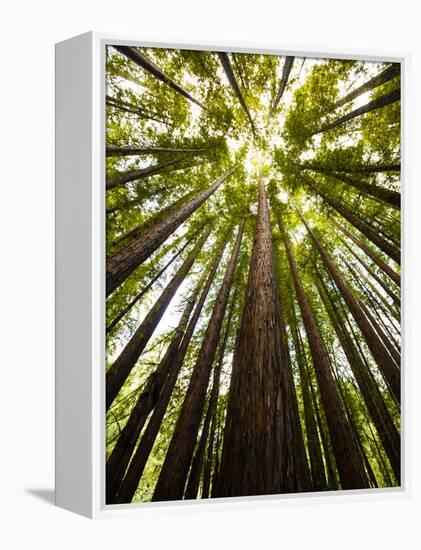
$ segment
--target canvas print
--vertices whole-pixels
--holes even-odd
[[[109,45],[106,52],[106,421],[106,504],[114,504],[396,487],[400,485],[400,115],[400,63]]]

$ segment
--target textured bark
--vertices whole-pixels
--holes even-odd
[[[392,244],[379,235],[379,233],[372,228],[366,223],[361,220],[341,204],[328,196],[317,188],[313,183],[307,180],[307,184],[324,200],[324,202],[333,208],[343,217],[370,240],[374,244],[398,264],[400,265],[400,250]]]
[[[310,388],[310,383],[307,372],[305,354],[299,334],[295,312],[294,304],[292,304],[293,312],[293,318],[290,323],[293,341],[296,354],[296,361],[298,366],[300,377],[300,383],[303,400],[308,449],[309,450],[312,484],[313,491],[322,491],[328,489],[323,460],[322,451],[320,444],[317,428],[317,421],[315,415]]]
[[[340,181],[357,189],[366,195],[370,196],[396,209],[400,210],[401,201],[401,197],[400,193],[377,185],[360,181],[350,177],[342,173],[331,171],[327,169],[319,168],[318,170],[314,169],[313,170],[328,176],[338,181]]]
[[[106,189],[110,190],[115,188],[126,184],[133,181],[143,179],[160,173],[166,168],[180,162],[180,159],[172,159],[157,163],[142,169],[138,169],[118,174],[114,176],[107,178],[106,183]]]
[[[366,82],[354,90],[347,94],[342,98],[335,104],[335,108],[338,108],[355,99],[361,95],[371,90],[372,90],[394,78],[400,74],[400,63],[393,63],[383,71]]]
[[[258,210],[254,241],[242,316],[234,356],[220,468],[217,487],[212,490],[212,496],[236,496],[283,493],[293,491],[294,472],[286,472],[286,466],[293,451],[293,444],[291,433],[292,423],[286,428],[291,415],[288,406],[290,388],[288,379],[284,371],[289,366],[282,363],[279,299],[277,288],[271,228],[264,181],[260,176],[259,183]]]
[[[173,153],[204,153],[212,148],[208,146],[202,147],[179,147],[147,146],[131,146],[127,145],[123,146],[118,146],[111,144],[106,146],[106,156],[130,156],[146,154]]]
[[[209,186],[187,201],[176,209],[171,211],[168,216],[158,222],[144,234],[137,239],[122,250],[107,259],[106,269],[107,273],[106,278],[107,296],[113,292],[135,269],[151,256],[154,251],[188,218],[205,202],[232,173],[235,169],[235,167],[226,172]]]
[[[400,275],[396,272],[385,262],[364,243],[344,227],[338,223],[334,219],[332,221],[336,227],[337,227],[349,238],[381,269],[389,278],[392,281],[400,288]]]
[[[113,364],[107,372],[106,379],[106,406],[108,410],[146,346],[155,329],[180,285],[184,280],[210,233],[210,228],[203,233],[203,234],[155,303],[149,311],[145,318]]]
[[[230,84],[233,89],[236,96],[243,109],[244,110],[249,121],[252,129],[253,135],[256,136],[256,131],[254,123],[247,106],[240,89],[231,65],[231,63],[228,54],[223,52],[218,52],[218,56]]]
[[[400,372],[378,335],[370,323],[362,309],[359,302],[347,285],[341,275],[316,237],[303,218],[304,225],[305,224],[314,244],[320,255],[326,267],[336,284],[354,319],[361,331],[372,354],[374,359],[385,378],[396,400],[400,403]]]
[[[363,114],[373,111],[391,104],[400,100],[400,89],[395,89],[389,93],[375,99],[332,122],[324,125],[320,128],[312,133],[311,135],[316,135],[327,131],[337,127],[346,122],[362,115]]]
[[[219,339],[226,307],[237,263],[244,227],[244,220],[239,227],[230,259],[227,266],[222,284],[217,295],[208,325],[192,374],[190,382],[179,416],[153,496],[153,501],[168,500],[177,500],[182,498],[190,464],[193,454],[202,415],[206,393]]]
[[[200,481],[200,477],[203,465],[208,437],[211,424],[215,418],[217,402],[218,402],[220,378],[225,352],[226,345],[228,338],[231,326],[232,317],[236,303],[237,290],[233,294],[228,314],[223,338],[220,345],[217,362],[214,369],[212,388],[199,442],[192,463],[188,481],[184,497],[186,499],[196,499],[198,493]],[[213,443],[214,433],[209,435],[209,447],[212,448],[211,441]],[[208,460],[210,457],[210,467],[213,456],[208,454]],[[209,473],[209,482],[210,480],[210,471]]]
[[[185,249],[191,241],[191,239],[187,239],[185,243],[170,259],[158,272],[135,296],[127,305],[110,323],[106,328],[107,333],[111,331],[123,318],[144,295],[151,289],[153,285],[163,274],[172,264],[177,258]]]
[[[283,68],[282,76],[279,88],[275,99],[269,115],[269,120],[273,116],[277,108],[285,90],[289,77],[295,58],[292,56],[285,56],[285,62]]]
[[[343,409],[332,373],[329,360],[320,331],[303,287],[298,268],[288,239],[285,235],[284,242],[299,305],[307,335],[321,397],[325,413],[336,462],[338,468],[342,489],[348,489],[367,488],[369,484],[362,467],[361,458]]]
[[[107,462],[106,469],[106,493],[107,503],[113,503],[140,435],[148,416],[158,401],[161,392],[173,362],[174,357],[178,350],[185,330],[203,283],[203,276],[192,295],[189,299],[170,343],[159,365],[149,377],[133,408],[127,421]]]
[[[213,281],[224,250],[226,246],[229,234],[216,255],[214,262],[192,316],[185,331],[180,345],[177,351],[173,355],[170,362],[169,372],[151,417],[149,421],[122,483],[114,502],[119,503],[125,503],[131,501],[136,490],[154,444],[176,383],[181,368],[198,320],[200,316]]]
[[[206,109],[203,103],[195,98],[189,93],[171,79],[156,66],[153,62],[148,59],[136,49],[128,46],[112,46],[117,50],[145,70],[183,96],[203,109]]]
[[[397,479],[400,480],[400,436],[395,426],[376,383],[370,374],[344,323],[338,310],[332,298],[323,283],[316,280],[316,285],[326,310],[346,356],[359,388],[364,402],[376,428],[393,470]]]

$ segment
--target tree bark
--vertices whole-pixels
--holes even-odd
[[[395,164],[369,164],[359,165],[345,164],[335,163],[334,171],[341,173],[343,172],[368,174],[372,173],[393,172],[400,172],[401,167],[399,163]],[[298,166],[302,168],[318,171],[322,169],[330,169],[324,164],[313,162],[306,162]]]
[[[366,223],[361,220],[341,204],[331,198],[317,188],[314,183],[307,180],[307,184],[324,200],[324,202],[333,208],[343,217],[370,240],[374,244],[398,264],[400,265],[400,250],[382,237]]]
[[[132,170],[127,172],[121,173],[111,177],[107,178],[106,183],[106,189],[110,190],[123,185],[130,182],[152,176],[160,173],[164,169],[175,164],[180,162],[180,158],[176,159],[173,159],[154,164],[145,168],[141,169]]]
[[[389,93],[375,99],[332,122],[324,125],[320,128],[312,133],[311,135],[315,135],[323,133],[336,127],[363,114],[373,111],[391,104],[400,100],[400,89],[396,89]]]
[[[177,258],[185,249],[191,241],[191,239],[187,239],[185,243],[170,259],[158,272],[135,296],[129,303],[110,323],[106,328],[106,332],[109,333],[123,318],[144,295],[150,290],[153,285],[163,274]]]
[[[192,458],[204,406],[204,402],[224,316],[238,258],[244,227],[244,220],[239,227],[231,256],[226,269],[224,279],[218,293],[203,341],[196,362],[183,404],[179,416],[152,499],[154,501],[182,499],[189,468]]]
[[[126,46],[112,46],[118,51],[127,57],[132,61],[154,76],[156,78],[167,85],[187,99],[204,109],[206,109],[205,105],[194,97],[171,79],[163,72],[151,61],[134,48]]]
[[[172,355],[170,363],[168,376],[163,387],[156,405],[122,483],[114,502],[117,503],[125,503],[131,501],[137,488],[158,433],[176,383],[181,368],[192,337],[213,281],[227,243],[230,233],[229,231],[227,237],[218,251],[200,297],[187,327],[184,333],[181,343],[176,353]]]
[[[148,146],[130,146],[128,145],[118,146],[111,144],[106,146],[106,156],[130,156],[146,154],[172,153],[201,153],[212,149],[208,146],[202,147],[180,147]]]
[[[160,118],[158,114],[153,112],[149,112],[134,106],[131,104],[120,99],[114,98],[107,95],[106,98],[106,103],[107,105],[129,113],[134,114],[141,118],[146,119],[152,120],[162,124],[169,125],[173,123],[169,120],[164,120]]]
[[[341,319],[340,314],[324,284],[316,279],[316,284],[320,296],[349,363],[351,369],[353,373],[368,411],[372,419],[396,477],[400,480],[400,436],[395,426],[378,388],[374,380],[368,371],[358,351],[353,342],[352,338]]]
[[[277,108],[285,90],[289,77],[295,58],[292,56],[285,56],[285,62],[283,68],[282,76],[280,84],[274,103],[272,107],[269,116],[269,120],[273,116]]]
[[[374,359],[385,378],[396,400],[400,403],[400,372],[383,343],[365,315],[358,300],[353,294],[343,279],[340,273],[333,263],[317,238],[304,219],[302,218],[315,246],[319,253],[326,267],[336,284],[354,319],[361,331],[372,354]]]
[[[252,129],[253,135],[256,136],[256,131],[254,123],[247,106],[240,89],[231,65],[228,54],[224,52],[218,52],[218,56],[230,84],[233,89],[236,96],[243,109],[244,110],[249,121]]]
[[[371,90],[372,90],[394,78],[400,74],[400,64],[396,63],[393,63],[383,71],[372,78],[354,90],[347,94],[342,98],[335,104],[335,108],[338,108],[355,99],[361,95]]]
[[[212,230],[207,229],[198,241],[188,256],[164,290],[161,295],[149,311],[145,318],[136,331],[119,356],[107,372],[106,379],[106,406],[108,410],[146,346],[155,329],[180,285],[185,278]]]
[[[235,167],[226,172],[209,186],[187,201],[176,210],[172,210],[166,218],[158,222],[144,234],[122,250],[107,259],[106,272],[107,270],[107,296],[113,292],[135,269],[151,256],[154,251],[188,218],[205,202],[232,173],[235,169]]]
[[[360,455],[347,420],[338,394],[323,340],[311,307],[304,290],[296,262],[287,236],[285,234],[284,243],[299,305],[307,335],[321,397],[326,414],[326,418],[331,439],[336,462],[338,468],[342,489],[348,489],[367,488],[369,484],[363,469]]]

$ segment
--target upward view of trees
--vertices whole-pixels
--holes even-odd
[[[106,135],[106,323],[107,345],[106,396],[106,504],[388,487],[400,485],[400,397],[400,66],[396,64],[269,55],[109,46],[107,50]]]

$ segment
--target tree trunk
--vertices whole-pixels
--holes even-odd
[[[168,216],[157,223],[143,235],[122,250],[107,259],[107,263],[106,267],[107,273],[107,296],[113,292],[134,270],[153,254],[156,249],[188,218],[205,202],[232,173],[235,169],[235,167],[226,172],[209,186],[175,210],[171,211]]]
[[[170,259],[147,284],[146,286],[141,289],[129,303],[110,323],[106,328],[106,332],[109,333],[123,318],[133,307],[151,288],[156,281],[157,281],[176,259],[185,249],[191,241],[191,239],[187,239],[185,243]]]
[[[371,90],[372,90],[394,78],[400,74],[400,63],[393,63],[383,71],[372,78],[357,88],[346,95],[342,98],[335,104],[335,108],[338,108],[355,99],[361,95]]]
[[[192,337],[213,281],[227,243],[230,232],[217,254],[210,272],[207,278],[206,282],[177,352],[172,357],[170,362],[169,373],[150,419],[125,476],[114,502],[117,503],[125,503],[131,501],[136,490],[154,444],[176,383],[181,368]]]
[[[136,331],[119,356],[107,372],[106,379],[106,408],[108,410],[145,348],[155,329],[179,287],[185,278],[212,230],[208,229],[204,233],[188,256],[164,290],[161,295],[149,311],[145,318]]]
[[[204,406],[204,402],[224,316],[238,258],[244,227],[244,220],[239,227],[231,257],[227,266],[223,282],[219,290],[202,344],[193,370],[191,380],[180,413],[153,496],[153,501],[182,499],[189,468],[191,462]]]
[[[172,80],[164,73],[151,61],[134,48],[126,46],[112,46],[118,51],[127,57],[132,61],[154,76],[156,78],[167,85],[180,94],[203,109],[206,109],[205,105],[190,94]]]
[[[333,208],[342,216],[346,219],[357,229],[386,254],[398,264],[400,265],[400,250],[383,238],[366,223],[362,221],[356,216],[341,204],[329,197],[315,186],[313,182],[307,181],[308,185],[324,200],[324,202]]]
[[[165,120],[161,119],[158,114],[149,112],[134,106],[131,104],[120,99],[114,98],[107,95],[106,98],[106,103],[107,105],[129,113],[134,114],[141,118],[146,119],[152,120],[159,123],[167,125],[173,124],[169,119]]]
[[[127,172],[117,174],[117,175],[107,178],[106,183],[106,189],[110,190],[115,188],[126,184],[126,183],[152,176],[160,173],[164,169],[175,164],[180,162],[180,158],[176,159],[173,159],[154,164],[145,168],[141,169],[132,170]]]
[[[244,99],[235,76],[233,71],[229,57],[227,53],[222,52],[218,52],[218,56],[230,84],[233,89],[236,96],[243,109],[244,110],[249,121],[252,129],[253,135],[256,136],[256,131],[254,123]]]
[[[338,394],[328,358],[320,331],[303,287],[297,265],[287,236],[284,236],[284,242],[298,301],[307,335],[321,397],[326,414],[326,418],[341,482],[342,489],[353,489],[370,487],[364,472],[359,452],[355,442]]]
[[[167,146],[169,147],[159,146],[129,146],[131,145],[118,146],[111,144],[106,146],[106,156],[132,156],[145,154],[152,155],[162,153],[199,153],[207,151],[212,148],[208,146],[202,147],[175,147]]]
[[[341,275],[316,237],[314,233],[302,218],[315,246],[319,253],[326,267],[336,284],[352,315],[363,335],[376,363],[383,374],[396,400],[400,403],[400,374],[399,370],[361,308],[360,303],[348,287]]]
[[[283,68],[282,76],[280,84],[274,103],[272,107],[268,118],[270,119],[274,114],[277,108],[285,90],[288,80],[295,58],[292,56],[286,56]]]
[[[334,220],[332,218],[332,222],[366,254],[389,278],[392,281],[400,288],[400,275],[392,269],[376,254],[364,243],[356,237],[349,231],[344,227]]]
[[[375,99],[332,122],[324,125],[319,129],[311,133],[311,135],[316,135],[332,129],[348,121],[371,111],[373,111],[391,104],[400,100],[400,89],[396,89],[389,93]]]
[[[335,163],[334,171],[337,172],[359,173],[366,174],[376,173],[391,172],[400,172],[401,167],[400,164],[370,164],[358,165],[346,164],[342,165],[339,163]],[[299,165],[302,168],[318,171],[322,169],[328,169],[331,167],[319,163],[310,161]]]
[[[333,300],[322,281],[320,283],[316,278],[316,285],[323,303],[346,356],[359,388],[363,399],[369,413],[372,419],[397,479],[400,479],[400,437],[382,397],[375,382],[369,372],[353,342],[351,335],[347,331]]]

